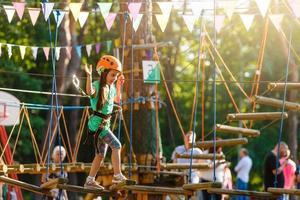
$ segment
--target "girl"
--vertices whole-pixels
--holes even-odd
[[[111,158],[114,174],[112,181],[114,183],[119,183],[127,180],[125,176],[121,173],[120,164],[121,166],[120,155],[121,144],[110,129],[110,120],[114,105],[114,100],[116,97],[120,87],[124,80],[121,75],[122,69],[120,61],[112,56],[106,55],[101,58],[97,64],[96,69],[100,76],[99,81],[92,82],[92,66],[85,65],[85,71],[87,75],[86,92],[90,97],[90,101],[93,112],[88,122],[89,133],[94,135],[95,156],[88,176],[83,187],[103,190],[104,188],[95,181],[95,177],[105,156],[108,145],[112,150]]]

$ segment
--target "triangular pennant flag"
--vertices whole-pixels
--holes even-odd
[[[201,1],[203,2],[197,1],[199,2],[192,2],[189,6],[193,13],[193,15],[197,16],[197,19],[201,14],[204,9],[205,10],[210,11],[214,9],[214,5],[213,1]]]
[[[161,14],[156,14],[155,17],[156,15],[156,19],[160,27],[162,32],[164,32],[166,28],[168,22],[169,16]]]
[[[46,60],[50,59],[49,58],[49,54],[50,48],[48,47],[43,47],[43,50]]]
[[[40,11],[40,9],[38,8],[28,8],[28,10],[32,24],[33,24],[33,27],[35,25],[39,15]]]
[[[60,53],[61,47],[55,47],[55,54],[56,60],[59,60],[60,56]]]
[[[12,2],[13,5],[15,9],[20,20],[22,20],[23,14],[24,14],[25,4],[24,2]]]
[[[135,31],[136,32],[139,27],[140,24],[143,16],[143,14],[138,14],[136,19],[134,20],[133,21],[133,28]]]
[[[240,16],[245,27],[248,32],[253,22],[254,16],[254,14],[241,14]]]
[[[172,2],[156,2],[160,8],[161,11],[163,15],[168,16],[167,18],[169,18],[172,8],[173,4]]]
[[[89,12],[80,12],[79,16],[78,17],[79,22],[81,29],[83,27],[86,22],[87,19],[89,15]]]
[[[221,1],[218,3],[221,8],[223,8],[225,13],[229,20],[231,19],[236,7],[237,3],[235,0],[233,1]]]
[[[8,57],[11,58],[12,54],[12,45],[11,44],[7,44],[8,53]]]
[[[114,44],[115,48],[120,48],[121,44],[121,40],[122,39],[118,38],[114,40]]]
[[[3,5],[3,7],[7,16],[9,24],[10,23],[11,23],[13,16],[15,12],[15,8],[13,6]]]
[[[81,46],[80,45],[76,45],[75,47],[77,55],[79,56],[77,57],[81,57]]]
[[[269,17],[276,29],[278,32],[281,28],[281,23],[283,18],[283,14],[273,14],[271,15],[272,14],[268,15]]]
[[[137,3],[133,2],[135,3],[129,3],[128,5],[128,9],[133,19],[133,21],[135,21],[139,13],[142,3]]]
[[[54,16],[54,18],[56,22],[56,26],[59,27],[66,13],[66,11],[60,10],[54,10],[53,14]]]
[[[67,54],[68,58],[70,59],[72,55],[72,46],[68,46],[66,47],[65,47]]]
[[[47,21],[53,9],[54,5],[54,3],[41,3],[42,7],[42,11],[44,15],[45,21]]]
[[[97,3],[100,9],[100,11],[104,19],[106,19],[108,17],[111,7],[112,7],[112,3]]]
[[[190,32],[192,32],[194,27],[195,22],[198,17],[194,15],[182,15],[182,16],[187,27]]]
[[[108,31],[110,30],[114,22],[117,15],[116,13],[109,13],[109,15],[107,17],[106,19],[105,17],[105,21]]]
[[[215,18],[215,27],[217,32],[219,33],[220,31],[223,27],[224,23],[225,15],[216,15]]]
[[[21,46],[19,46],[21,58],[23,61],[25,54],[26,50],[26,46],[19,45]]]
[[[294,13],[297,18],[300,17],[300,0],[290,0],[288,1],[290,6]]]
[[[34,56],[34,60],[38,59],[37,58],[38,47],[31,47],[33,58]]]
[[[91,53],[92,45],[90,44],[88,45],[86,45],[86,50],[88,57],[89,57]]]
[[[71,3],[70,2],[69,7],[75,20],[76,22],[78,18],[78,16],[79,16],[82,4],[83,3]]]
[[[101,47],[101,43],[96,43],[95,47],[96,53],[97,55],[100,51]]]
[[[110,52],[112,48],[112,42],[113,41],[109,40],[107,41],[106,42],[107,52]]]
[[[255,0],[258,7],[260,11],[262,16],[265,17],[266,13],[268,10],[271,0]]]

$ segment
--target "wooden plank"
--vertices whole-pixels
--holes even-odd
[[[95,195],[102,196],[114,196],[115,194],[108,190],[91,189],[85,188],[80,186],[65,184],[59,184],[58,183],[57,188],[72,192],[81,193],[91,193]]]
[[[258,136],[260,135],[260,131],[258,130],[244,128],[238,127],[229,126],[225,125],[217,124],[216,127],[216,131],[224,133],[235,134],[242,134],[243,136],[254,137]]]
[[[50,189],[48,190],[52,189],[57,188],[57,185],[60,184],[64,184],[68,182],[68,179],[62,178],[57,178],[53,179],[50,179],[46,182],[41,185],[40,187],[44,189]]]
[[[276,91],[280,90],[284,90],[285,84],[286,83],[269,83],[268,86],[268,90],[276,90]],[[287,83],[287,90],[298,89],[300,89],[300,83]]]
[[[300,196],[300,189],[292,189],[276,188],[272,188],[270,187],[266,190],[269,192],[276,194],[287,194]]]
[[[210,188],[220,188],[222,187],[222,183],[220,182],[203,182],[205,183],[189,184],[184,184],[183,187],[184,190],[191,190],[193,191],[198,190],[202,190]]]
[[[130,191],[137,192],[142,192],[154,194],[179,194],[188,195],[192,195],[192,191],[185,190],[181,188],[175,187],[161,187],[153,186],[137,185],[133,185],[131,186],[125,186],[124,188]]]
[[[264,199],[268,198],[275,199],[279,196],[277,195],[273,195],[272,193],[268,192],[260,192],[256,191],[240,190],[226,189],[214,188],[210,188],[206,191],[208,191],[208,193],[217,194],[227,194],[231,196],[239,196],[237,195],[246,196],[251,196]]]
[[[282,113],[280,112],[261,112],[257,113],[236,113],[228,114],[227,116],[227,120],[230,121],[247,120],[274,120],[281,119],[282,115]],[[285,119],[288,118],[288,115],[285,111],[283,114],[283,118]]]
[[[238,138],[234,139],[228,139],[216,140],[216,146],[221,147],[227,146],[231,146],[247,144],[248,142],[247,138]],[[214,144],[214,141],[211,140],[209,141],[196,142],[196,145],[198,148],[202,148],[207,149],[212,148]]]
[[[52,197],[53,197],[52,193],[48,190],[46,190],[42,188],[35,185],[34,185],[24,182],[17,180],[4,176],[0,176],[0,181],[1,181],[10,185],[17,186],[18,186],[22,189],[38,194],[42,195],[46,195]]]
[[[169,163],[165,164],[161,164],[161,169],[169,169],[167,170],[174,169],[188,169],[190,168],[190,164],[186,163],[188,164],[182,163]],[[192,169],[209,169],[209,165],[204,163],[193,163],[192,165]]]
[[[193,159],[198,159],[209,160],[213,160],[214,158],[214,154],[210,153],[208,154],[193,154]],[[189,154],[177,154],[176,152],[175,157],[178,158],[183,158],[190,159],[191,155]],[[222,154],[216,154],[216,160],[221,160],[225,159],[225,156]]]
[[[254,96],[252,100],[259,104],[273,106],[271,107],[282,108],[283,106],[283,100],[282,100],[271,98],[260,96]],[[287,110],[291,110],[298,111],[300,110],[300,104],[292,102],[285,101],[285,107]]]
[[[129,179],[124,182],[119,183],[115,184],[112,184],[109,188],[110,191],[115,191],[120,190],[126,186],[127,185],[135,185],[136,183],[136,181],[135,180],[131,180]]]

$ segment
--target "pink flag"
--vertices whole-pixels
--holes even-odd
[[[50,48],[48,47],[43,47],[43,51],[46,58],[47,61],[49,58],[49,54]]]
[[[224,24],[225,15],[217,15],[215,18],[215,24],[216,28],[215,26],[217,32],[219,33],[222,28]]]
[[[38,8],[28,8],[28,10],[30,17],[31,21],[33,25],[34,26],[38,18],[40,11],[40,9]]]
[[[20,21],[22,19],[25,7],[25,3],[23,2],[12,2],[15,9],[19,18],[20,18]]]
[[[131,15],[132,15],[133,21],[135,21],[138,16],[140,9],[142,4],[140,3],[129,3],[128,5],[128,9]]]
[[[109,13],[109,14],[105,20],[105,21],[108,31],[110,30],[114,22],[117,15],[116,13]]]
[[[101,47],[101,43],[96,43],[95,47],[96,51],[96,53],[97,55],[100,51]]]
[[[296,17],[300,17],[300,0],[290,0],[288,1],[290,5],[290,6],[292,9]]]

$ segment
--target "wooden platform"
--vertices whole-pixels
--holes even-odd
[[[266,199],[274,199],[278,198],[278,195],[275,195],[269,192],[261,192],[255,191],[241,190],[227,189],[211,188],[207,190],[209,192],[207,193],[216,194],[227,194],[231,196],[240,196],[238,195],[245,196],[252,196],[257,198]]]
[[[22,189],[35,193],[41,195],[46,195],[52,197],[53,197],[51,192],[48,190],[42,188],[38,186],[34,185],[24,182],[20,181],[4,176],[0,176],[0,181],[6,183],[10,185],[17,186],[18,186]]]
[[[68,181],[68,179],[62,178],[56,178],[54,179],[50,179],[46,182],[44,183],[40,186],[41,188],[50,190],[58,187],[56,186],[59,184],[66,184]]]
[[[287,194],[300,196],[300,189],[292,189],[276,188],[268,188],[267,191],[275,194]]]
[[[197,159],[212,160],[214,159],[214,154],[210,153],[211,154],[193,154],[193,159]],[[177,154],[176,152],[175,157],[177,158],[181,158],[190,159],[191,155],[189,154]],[[221,160],[225,159],[225,155],[221,154],[216,154],[216,160]]]
[[[222,187],[222,183],[220,182],[203,182],[205,183],[189,184],[184,184],[183,187],[184,190],[190,190],[194,191],[199,190],[205,190],[209,188],[220,188]]]
[[[247,144],[248,142],[247,138],[238,138],[234,139],[228,139],[216,140],[216,146],[221,147],[227,146],[231,146]],[[211,141],[196,142],[196,146],[199,148],[201,148],[208,149],[213,147],[214,143],[214,141],[210,140]]]
[[[57,188],[72,192],[81,193],[91,193],[98,196],[113,196],[116,194],[108,190],[89,189],[85,188],[81,186],[65,184],[59,184],[58,183]]]
[[[172,187],[165,187],[151,186],[137,185],[133,185],[131,186],[125,186],[124,188],[128,190],[134,192],[132,193],[138,192],[142,192],[150,194],[177,194],[188,195],[192,195],[193,193],[194,192],[187,190],[182,189],[184,188]]]
[[[188,169],[190,168],[190,164],[172,163],[166,163],[168,164],[163,164],[161,165],[161,169],[167,169],[165,170],[176,169]],[[209,169],[209,165],[204,163],[193,163],[192,165],[192,169]]]

